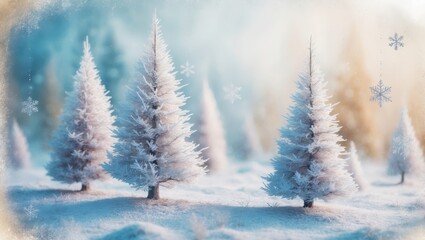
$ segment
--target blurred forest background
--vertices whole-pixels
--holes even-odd
[[[240,0],[236,1],[214,0],[173,0],[153,1],[123,0],[119,1],[105,0],[60,0],[39,8],[11,31],[8,48],[8,70],[10,115],[16,118],[27,136],[35,165],[42,166],[49,161],[49,140],[57,125],[66,92],[72,90],[73,78],[82,54],[82,42],[88,35],[102,80],[110,92],[114,106],[117,110],[124,99],[127,85],[134,75],[136,63],[142,55],[150,30],[151,19],[155,9],[161,22],[164,37],[174,61],[177,75],[186,86],[183,90],[190,98],[186,107],[193,112],[193,123],[198,112],[203,79],[208,79],[217,101],[224,127],[230,156],[237,160],[255,159],[258,154],[264,153],[272,155],[276,150],[275,140],[284,121],[283,116],[291,102],[290,96],[294,89],[297,76],[303,70],[310,37],[314,40],[316,51],[332,97],[331,102],[339,102],[335,110],[343,127],[341,132],[346,140],[355,140],[361,153],[371,159],[384,159],[391,135],[399,117],[401,105],[408,104],[417,134],[425,150],[425,60],[425,4],[420,1],[280,1]],[[392,102],[384,104],[382,108],[370,100],[370,87],[377,84],[381,78],[386,86],[392,86]],[[21,103],[29,96],[39,101],[39,112],[29,116],[21,113]],[[241,87],[241,99],[231,103],[226,98],[224,88],[231,84]],[[395,33],[404,36],[404,47],[395,50],[389,46],[389,38]],[[194,74],[187,76],[181,72],[186,62],[194,66]]]

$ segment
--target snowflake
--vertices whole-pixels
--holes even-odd
[[[378,85],[371,87],[370,88],[372,95],[373,96],[369,99],[372,101],[374,101],[378,102],[379,106],[382,107],[384,101],[385,102],[391,102],[390,91],[391,93],[391,87],[386,87],[383,83],[381,79],[378,84]]]
[[[34,112],[38,112],[38,109],[37,104],[38,106],[38,101],[36,100],[34,100],[30,97],[28,97],[28,99],[26,101],[22,102],[22,112],[28,114],[28,116],[31,116]]]
[[[404,47],[404,45],[402,41],[403,40],[403,36],[401,35],[399,36],[396,32],[393,37],[389,37],[390,42],[389,45],[389,46],[394,47],[395,50],[398,50],[398,47]]]
[[[38,211],[31,203],[29,206],[24,208],[25,213],[28,219],[31,220],[37,218],[37,215]]]
[[[236,101],[234,100],[241,100],[241,94],[240,96],[241,87],[238,87],[232,84],[231,84],[228,86],[223,87],[223,88],[225,95],[225,99],[229,100],[232,104]]]
[[[186,75],[186,77],[189,77],[190,75],[195,73],[194,70],[194,66],[190,64],[186,60],[186,64],[180,66],[182,70],[181,69],[180,73]]]

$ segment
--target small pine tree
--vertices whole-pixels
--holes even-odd
[[[361,164],[359,160],[355,143],[352,140],[350,143],[350,149],[348,157],[348,172],[351,173],[355,182],[358,186],[360,190],[365,190],[363,189],[367,188],[368,184],[364,176],[363,170]]]
[[[112,114],[112,107],[110,103],[110,99],[105,88],[102,84],[90,50],[88,39],[85,40],[84,47],[83,56],[81,60],[80,67],[74,78],[75,80],[73,92],[67,97],[63,113],[61,117],[60,124],[53,137],[52,144],[53,152],[51,156],[52,160],[47,166],[48,175],[55,180],[65,183],[82,183],[81,191],[85,191],[89,189],[89,184],[92,180],[103,179],[107,176],[100,165],[107,161],[107,152],[112,150],[112,146],[114,142],[113,134],[115,117]]]
[[[186,99],[179,89],[181,88],[180,81],[176,80],[172,60],[168,52],[160,30],[159,22],[155,14],[153,18],[152,31],[144,60],[139,69],[139,76],[134,82],[134,86],[130,89],[123,116],[118,122],[118,129],[116,133],[118,140],[114,147],[110,162],[104,165],[105,169],[115,178],[129,184],[135,188],[148,190],[148,199],[159,199],[159,185],[171,186],[177,182],[186,182],[191,180],[195,177],[204,173],[204,161],[200,157],[200,152],[196,150],[198,146],[188,140],[192,133],[188,112],[181,109],[185,104]]]
[[[9,156],[9,166],[15,169],[25,169],[31,167],[31,158],[26,137],[25,136],[16,120],[17,119],[13,119],[12,125],[10,133]]]
[[[357,190],[352,178],[345,168],[345,161],[340,155],[345,149],[338,143],[343,140],[338,134],[339,128],[335,115],[331,115],[333,105],[327,103],[328,99],[325,88],[326,84],[317,64],[310,45],[309,59],[306,73],[301,74],[297,82],[297,90],[292,97],[294,104],[290,109],[287,118],[287,126],[281,129],[281,137],[278,141],[278,154],[272,161],[275,171],[264,179],[267,181],[265,188],[269,195],[278,196],[290,199],[300,197],[304,202],[304,207],[313,207],[313,203],[316,198],[327,199],[337,196],[344,196]]]
[[[394,175],[401,174],[401,179],[400,184],[404,183],[405,174],[419,175],[424,173],[424,161],[423,154],[419,142],[415,136],[415,132],[410,119],[407,108],[404,108],[401,113],[400,122],[393,135],[390,151],[388,172],[390,175]]]
[[[218,172],[226,167],[227,162],[226,149],[227,148],[223,129],[218,108],[212,91],[207,81],[204,81],[203,85],[202,96],[200,111],[200,115],[198,125],[198,129],[196,136],[201,147],[204,149],[202,153],[203,157],[207,160],[206,164],[210,172]]]

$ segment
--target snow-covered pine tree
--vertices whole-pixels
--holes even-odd
[[[278,141],[278,154],[272,161],[275,171],[266,177],[265,189],[269,195],[291,199],[299,197],[304,201],[304,207],[313,207],[314,199],[328,199],[337,196],[344,196],[358,190],[352,178],[345,168],[347,163],[340,155],[345,149],[338,143],[343,140],[338,134],[339,128],[335,115],[331,115],[333,105],[327,103],[329,98],[325,89],[326,83],[318,66],[310,43],[307,71],[301,75],[296,83],[297,89],[292,98],[295,104],[290,107],[286,126],[280,130],[281,137]]]
[[[31,159],[29,150],[27,140],[15,118],[12,123],[10,134],[9,145],[9,166],[15,169],[23,169],[31,167]]]
[[[155,13],[153,19],[152,30],[145,57],[140,63],[139,74],[129,91],[123,114],[118,123],[118,129],[116,133],[118,140],[114,147],[110,162],[104,165],[105,169],[115,178],[129,184],[135,188],[148,190],[148,199],[159,199],[159,186],[171,186],[178,182],[187,182],[204,173],[204,161],[200,156],[200,152],[196,150],[198,146],[188,140],[192,133],[188,112],[181,109],[185,105],[186,97],[179,91],[181,87],[180,81],[175,79],[174,67],[161,33],[159,23]]]
[[[47,166],[48,175],[55,180],[65,183],[82,183],[82,191],[88,190],[90,182],[97,179],[104,179],[107,175],[102,169],[101,164],[107,161],[107,152],[112,150],[112,146],[115,141],[113,135],[115,117],[112,114],[112,108],[108,94],[100,78],[89,47],[88,37],[84,43],[84,49],[79,69],[74,77],[75,81],[73,91],[68,95],[60,121],[60,125],[54,135],[51,143],[53,150],[51,156],[52,160]]]
[[[207,160],[206,165],[210,172],[218,172],[226,167],[227,161],[226,148],[227,150],[226,142],[218,108],[212,91],[206,79],[203,83],[202,98],[200,104],[200,112],[198,122],[198,130],[196,133],[196,137],[201,147],[204,149],[202,153],[203,157]]]
[[[363,170],[361,164],[359,160],[355,143],[352,140],[350,143],[350,148],[348,158],[348,172],[351,173],[355,182],[358,186],[360,190],[365,190],[363,189],[367,188],[368,184],[364,176]]]
[[[424,160],[422,151],[419,142],[415,136],[415,132],[410,119],[407,108],[404,108],[401,113],[400,122],[393,135],[390,152],[388,172],[390,175],[394,175],[401,174],[401,180],[400,184],[404,183],[405,174],[417,175],[424,174]]]

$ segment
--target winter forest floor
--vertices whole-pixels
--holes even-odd
[[[145,199],[146,193],[134,190],[122,183],[113,180],[95,183],[89,193],[77,193],[78,185],[67,186],[51,182],[42,169],[27,171],[11,172],[8,181],[10,204],[24,227],[31,230],[42,239],[97,239],[101,240],[124,239],[418,239],[425,235],[425,192],[423,183],[409,181],[409,176],[405,185],[398,185],[399,177],[387,177],[384,165],[370,164],[364,165],[366,176],[370,177],[371,187],[348,198],[336,199],[328,202],[316,201],[313,209],[303,209],[301,200],[287,200],[275,197],[270,197],[261,189],[264,180],[260,179],[272,170],[269,163],[248,162],[244,164],[232,164],[226,173],[202,177],[192,185],[179,185],[171,189],[161,188],[161,200],[149,201]]]

